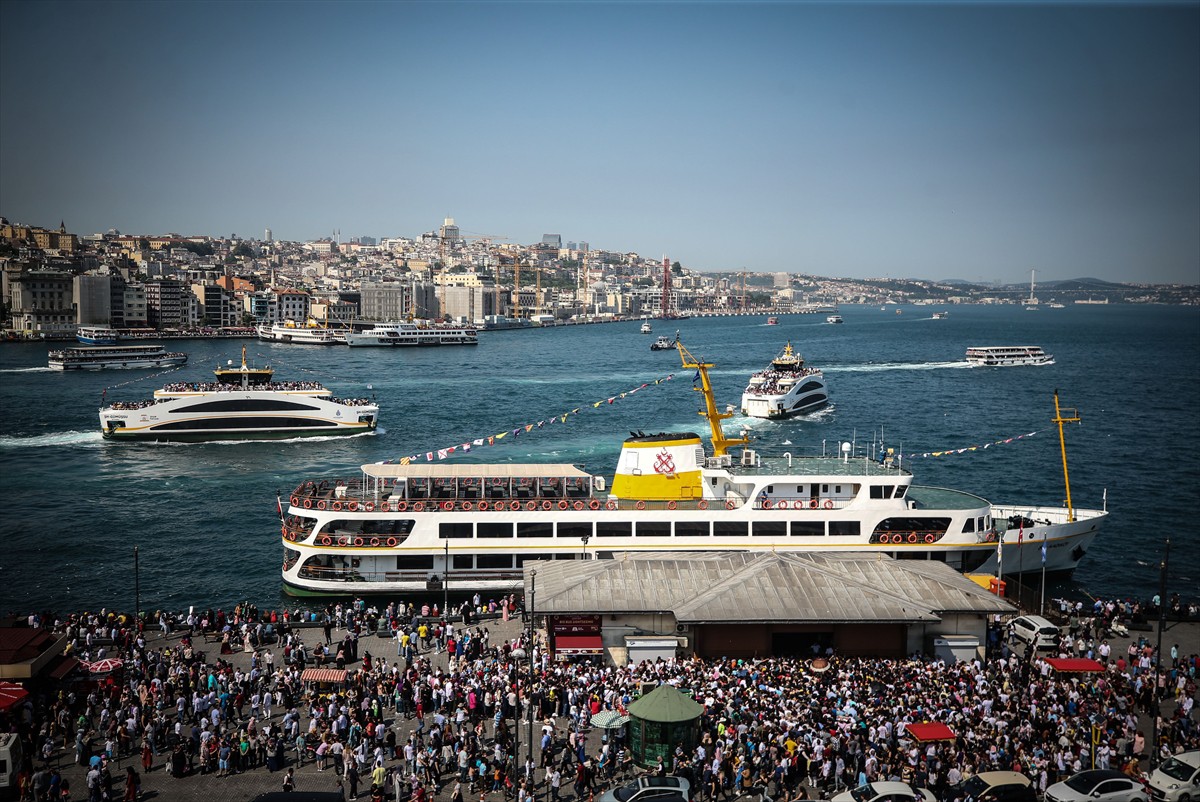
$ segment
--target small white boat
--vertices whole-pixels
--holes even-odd
[[[78,326],[76,337],[78,342],[88,345],[115,345],[118,341],[118,333],[110,325],[94,325],[90,326]]]
[[[826,318],[826,322],[830,324],[841,324],[844,322],[842,317],[839,315],[830,315]]]
[[[778,325],[778,318],[773,316],[772,317],[768,317],[766,325]]]
[[[991,346],[989,347],[968,347],[966,354],[967,361],[975,365],[984,366],[1006,366],[1047,365],[1054,364],[1053,356],[1045,353],[1040,346]]]
[[[741,405],[743,415],[767,419],[787,418],[813,411],[825,405],[828,401],[827,389],[822,372],[817,369],[805,367],[804,360],[788,343],[767,368],[752,375],[743,393]]]
[[[109,346],[93,346],[50,351],[48,358],[48,366],[53,369],[62,370],[96,370],[110,368],[161,368],[178,366],[187,362],[187,354],[179,352],[167,352],[162,345],[111,345]]]
[[[675,348],[678,337],[678,332],[676,332],[676,339],[674,340],[666,336],[660,336],[650,345],[650,350],[654,351],[665,350],[671,350]]]
[[[652,333],[652,325],[648,322],[643,322],[640,330],[642,334],[648,334]]]
[[[948,312],[944,311],[939,312],[933,312],[932,319],[936,320],[940,320],[948,318]]]

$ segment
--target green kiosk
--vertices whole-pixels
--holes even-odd
[[[631,719],[628,725],[632,759],[636,765],[645,768],[655,765],[659,756],[670,767],[676,746],[682,746],[688,753],[695,748],[699,738],[699,719],[703,711],[703,706],[671,685],[663,684],[630,704],[628,709]]]

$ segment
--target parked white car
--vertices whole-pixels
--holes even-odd
[[[1189,802],[1200,799],[1200,750],[1194,750],[1176,755],[1163,762],[1151,775],[1149,779],[1151,798],[1156,802]]]
[[[900,782],[881,781],[862,785],[833,797],[831,802],[936,802],[934,795],[927,789],[914,790],[907,784]]]
[[[1080,772],[1065,781],[1054,784],[1047,789],[1044,796],[1045,802],[1148,802],[1149,798],[1141,783],[1118,771],[1112,770],[1090,770]]]

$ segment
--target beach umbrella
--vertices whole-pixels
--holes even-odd
[[[618,729],[623,726],[630,720],[629,716],[622,715],[618,712],[614,710],[603,710],[592,716],[590,723],[593,727],[606,730],[613,730]]]
[[[123,666],[123,660],[116,658],[106,658],[90,663],[84,663],[85,668],[92,674],[103,674],[110,673]]]
[[[0,682],[0,711],[6,711],[22,701],[28,696],[28,692],[21,686],[17,684],[8,682]]]

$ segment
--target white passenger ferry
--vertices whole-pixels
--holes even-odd
[[[79,326],[76,331],[76,340],[82,344],[89,345],[115,345],[118,341],[118,333],[110,325],[91,325]]]
[[[969,347],[966,352],[966,360],[973,364],[983,366],[1002,366],[1045,365],[1054,364],[1053,356],[1045,353],[1041,346],[991,346],[987,347]]]
[[[243,346],[241,367],[216,368],[216,382],[176,382],[154,392],[152,401],[118,402],[98,411],[104,439],[148,441],[200,441],[284,438],[364,434],[376,430],[379,409],[373,401],[366,399],[338,399],[317,381],[273,382],[273,368],[248,367]]]
[[[48,356],[49,368],[61,370],[96,370],[110,368],[162,368],[180,366],[188,360],[187,353],[177,352],[167,352],[162,345],[115,345],[73,348],[51,351]]]
[[[348,331],[345,335],[345,343],[352,347],[466,345],[474,345],[478,343],[478,337],[476,329],[468,327],[441,325],[427,322],[400,322],[398,323],[382,323],[361,331]]]
[[[294,596],[411,592],[449,587],[456,590],[520,588],[525,561],[603,559],[622,552],[798,551],[879,551],[899,558],[943,561],[962,571],[996,572],[998,546],[1005,530],[1021,527],[1020,540],[1012,531],[1003,542],[1003,567],[1009,573],[1041,569],[1040,550],[1046,545],[1048,571],[1070,571],[1082,559],[1108,513],[1104,510],[1082,510],[1068,507],[996,506],[971,493],[917,485],[898,459],[765,457],[746,447],[746,440],[725,438],[720,422],[733,414],[717,412],[708,374],[709,364],[694,360],[681,345],[685,368],[699,371],[713,448],[707,456],[699,435],[689,432],[632,436],[624,442],[610,490],[606,479],[569,464],[366,464],[356,476],[306,480],[292,491],[282,525],[283,583]],[[736,457],[727,450],[742,445]]]
[[[347,329],[341,328],[332,328],[321,326],[301,325],[289,320],[281,323],[269,324],[260,324],[256,329],[258,339],[266,341],[298,344],[333,345],[345,344],[346,340]]]
[[[741,408],[744,415],[766,419],[782,419],[814,411],[828,403],[828,391],[822,372],[818,369],[806,367],[803,359],[788,342],[783,351],[779,353],[765,369],[752,375],[742,395]]]

